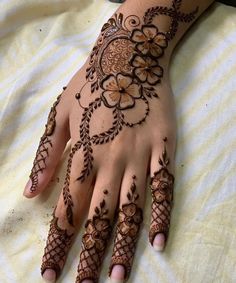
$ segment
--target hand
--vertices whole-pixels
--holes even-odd
[[[181,1],[174,0],[171,8],[158,6],[149,7],[144,14],[145,9],[135,10],[131,16],[130,9],[131,1],[127,1],[103,27],[98,39],[86,63],[75,75],[59,96],[51,109],[45,131],[41,139],[28,184],[25,190],[25,196],[34,197],[45,189],[54,172],[67,142],[71,138],[71,150],[68,161],[66,176],[62,192],[53,214],[41,269],[44,278],[53,281],[58,277],[63,267],[77,227],[82,220],[81,216],[89,205],[90,206],[84,232],[76,282],[97,282],[104,252],[112,230],[113,221],[117,215],[116,235],[109,273],[113,279],[126,280],[130,273],[139,232],[142,222],[147,178],[151,175],[152,209],[149,240],[156,250],[163,250],[168,238],[171,210],[173,203],[174,169],[174,158],[176,138],[176,127],[173,98],[168,76],[168,66],[174,39],[178,30],[178,22],[193,21],[198,13],[197,7],[188,14],[180,13]],[[173,22],[163,21],[163,29],[156,23],[161,14],[171,18]],[[172,9],[177,13],[169,13],[167,8]]]

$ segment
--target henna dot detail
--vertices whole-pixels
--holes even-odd
[[[76,96],[75,94],[76,99],[80,99],[81,97],[80,93],[76,93]]]

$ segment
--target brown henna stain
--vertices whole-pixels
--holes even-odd
[[[65,263],[66,257],[70,247],[72,243],[72,241],[74,234],[69,234],[67,230],[68,229],[63,229],[59,227],[58,222],[58,217],[55,216],[55,209],[53,213],[53,218],[51,221],[49,232],[46,245],[44,251],[41,268],[41,275],[42,273],[42,276],[46,269],[53,269],[56,273],[56,277],[58,278]]]
[[[64,202],[67,207],[68,222],[73,226],[73,204],[72,197],[69,190],[70,174],[73,156],[78,150],[82,151],[84,156],[83,167],[77,180],[82,183],[89,177],[93,169],[93,150],[94,146],[112,142],[125,127],[133,127],[142,125],[146,120],[150,113],[150,109],[149,105],[153,99],[158,99],[157,88],[161,82],[164,75],[164,70],[159,61],[165,54],[165,50],[168,46],[169,42],[173,39],[176,33],[180,22],[190,22],[194,20],[198,11],[198,8],[188,14],[181,12],[181,4],[182,0],[173,0],[171,7],[157,6],[148,9],[145,13],[143,19],[133,15],[126,17],[121,13],[117,13],[104,24],[102,28],[101,33],[90,55],[88,66],[86,70],[86,82],[82,87],[75,95],[75,97],[83,111],[79,130],[80,132],[80,139],[72,149],[67,169],[67,175],[65,185],[63,190]],[[106,107],[112,111],[113,119],[112,126],[107,130],[98,134],[91,136],[90,129],[91,118],[99,107]],[[137,122],[131,124],[127,119],[126,111],[135,111],[135,106],[139,100],[145,107],[145,112],[139,117]],[[168,30],[160,31],[155,24],[155,18],[160,15],[164,15],[171,18],[171,23]],[[91,88],[91,93],[95,95],[94,100],[84,107],[80,102],[80,98],[84,95],[83,91],[87,83]]]
[[[56,108],[60,101],[62,93],[57,98],[52,107],[48,116],[48,119],[46,124],[44,133],[40,140],[40,141],[33,164],[33,167],[31,171],[30,177],[32,184],[30,190],[31,194],[37,190],[38,184],[39,173],[41,173],[42,174],[46,167],[46,160],[48,159],[49,155],[49,151],[53,146],[51,137],[53,134],[55,130],[56,124],[56,118],[55,120],[57,113]],[[63,90],[67,89],[63,86]]]
[[[136,191],[136,187],[135,183],[136,177],[134,174],[133,181],[131,185],[130,189],[127,194],[127,203],[123,204],[121,208],[118,213],[118,221],[115,239],[113,252],[111,262],[109,269],[109,276],[111,275],[112,269],[114,265],[120,265],[124,266],[125,270],[125,280],[127,280],[131,271],[131,268],[135,251],[136,244],[138,239],[138,236],[143,219],[143,213],[142,209],[138,207],[137,202],[139,195]]]
[[[80,255],[80,263],[78,267],[78,275],[76,279],[76,283],[81,283],[83,280],[88,279],[93,280],[93,282],[98,282],[99,271],[101,266],[102,261],[110,234],[112,230],[110,220],[107,216],[108,214],[108,210],[106,207],[106,203],[104,199],[100,202],[99,206],[95,207],[95,212],[92,218],[87,220],[85,226],[85,232],[82,239],[82,249]],[[104,195],[107,195],[108,191],[106,189]]]
[[[152,207],[151,222],[149,234],[149,240],[152,245],[155,237],[159,233],[163,233],[165,237],[165,241],[167,241],[168,237],[170,222],[171,211],[173,204],[173,197],[174,177],[167,168],[170,162],[167,153],[166,147],[166,143],[168,140],[166,136],[163,140],[164,142],[164,149],[160,158],[159,159],[159,164],[161,168],[158,171],[154,172],[154,176],[151,179],[151,185],[150,185],[152,196]]]

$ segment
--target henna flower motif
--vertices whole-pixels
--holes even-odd
[[[164,201],[165,200],[171,203],[173,195],[173,191],[174,179],[172,175],[167,172],[165,168],[162,168],[161,170],[156,173],[153,179],[152,184],[152,193],[155,200],[155,201],[159,203]]]
[[[137,205],[133,203],[129,203],[122,206],[122,209],[119,214],[119,221],[118,228],[121,234],[125,235],[123,236],[129,235],[127,236],[134,237],[138,233],[140,225],[143,219],[142,216],[142,211],[141,209],[137,207]]]
[[[137,99],[141,97],[140,87],[138,84],[134,83],[132,77],[118,73],[115,77],[114,75],[110,75],[104,79],[101,83],[101,87],[102,87],[104,91],[103,91],[101,96],[105,106],[112,108],[112,107],[116,107],[121,110],[122,110],[133,107],[135,104],[135,99]]]
[[[82,240],[85,247],[85,249],[92,249],[94,246],[96,250],[102,251],[105,247],[105,243],[108,237],[110,232],[110,228],[109,221],[108,219],[99,219],[98,217],[94,217],[93,220],[88,220],[86,224],[86,231],[84,235]]]
[[[134,55],[134,56],[131,61],[132,66],[135,67],[133,71],[135,75],[142,83],[146,82],[151,85],[156,85],[159,81],[160,83],[160,79],[163,75],[163,70],[161,66],[159,66],[158,62],[149,57],[142,57],[138,55]]]
[[[153,56],[155,57],[159,57],[163,55],[164,49],[167,47],[168,43],[165,34],[158,32],[158,28],[153,25],[143,25],[141,29],[142,30],[136,29],[134,29],[131,36],[131,40],[136,43],[137,43],[136,47],[141,53],[145,55],[149,53]]]

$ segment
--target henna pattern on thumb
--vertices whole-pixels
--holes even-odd
[[[53,147],[52,140],[50,137],[52,136],[55,130],[56,124],[56,117],[57,113],[56,108],[60,101],[62,93],[57,97],[57,98],[52,107],[48,116],[48,119],[46,124],[44,133],[40,140],[40,141],[33,164],[33,169],[32,167],[31,173],[29,177],[31,180],[31,186],[29,190],[32,193],[36,191],[38,186],[39,173],[43,174],[43,172],[46,167],[46,161],[49,156],[49,149]],[[63,90],[67,89],[63,86]]]

